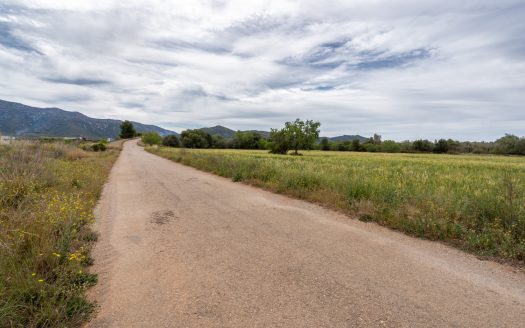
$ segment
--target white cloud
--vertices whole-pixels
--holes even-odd
[[[525,30],[525,5],[520,1],[373,1],[132,1],[106,1],[6,1],[0,8],[0,98],[38,106],[56,106],[93,116],[136,120],[178,130],[185,128],[222,124],[237,129],[269,129],[297,117],[320,120],[324,135],[381,133],[384,137],[397,139],[453,137],[461,139],[493,139],[507,132],[523,135],[525,92],[525,46],[522,40]]]

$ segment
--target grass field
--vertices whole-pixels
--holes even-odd
[[[373,221],[413,235],[434,240],[441,240],[481,255],[522,262],[525,256],[525,158],[496,156],[411,154],[393,154],[308,151],[302,156],[286,156],[269,154],[265,151],[225,150],[201,150],[179,149],[161,147],[146,149],[153,153],[178,162],[276,192],[311,201],[346,212],[364,221]]]
[[[74,145],[66,145],[62,143],[17,142],[11,145],[0,145],[0,327],[76,327],[88,317],[94,306],[84,299],[84,289],[96,282],[96,276],[84,271],[91,261],[89,255],[90,247],[97,237],[90,229],[90,224],[94,219],[92,210],[101,192],[103,184],[119,151],[112,149],[105,152],[87,152]]]

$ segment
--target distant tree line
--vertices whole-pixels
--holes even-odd
[[[204,149],[208,148],[221,149],[231,148],[232,149],[264,149],[276,154],[286,154],[288,151],[293,150],[293,154],[298,155],[300,150],[315,149],[319,134],[320,123],[309,120],[305,122],[298,119],[293,122],[286,122],[282,129],[272,129],[269,139],[263,138],[259,133],[251,131],[237,131],[232,138],[226,139],[219,135],[212,135],[201,129],[190,129],[183,131],[179,138],[175,135],[167,135],[162,138],[157,132],[146,132],[142,134],[141,139],[144,144],[149,145],[161,145],[172,147],[178,147]],[[129,128],[128,123],[123,123],[122,130]]]
[[[482,142],[460,141],[449,139],[441,139],[433,141],[425,139],[421,139],[413,141],[406,141],[398,142],[390,140],[382,141],[380,135],[376,135],[363,143],[358,140],[346,141],[330,141],[327,137],[320,140],[319,149],[323,150],[344,151],[378,152],[393,153],[417,153],[462,154],[466,153],[483,154],[520,155],[525,155],[525,138],[507,134],[503,137],[491,142]]]
[[[392,140],[383,141],[381,136],[377,134],[363,142],[358,139],[343,141],[333,141],[327,138],[319,138],[320,123],[309,120],[304,121],[298,119],[292,122],[286,122],[282,129],[272,129],[269,138],[263,138],[259,133],[251,131],[237,131],[232,138],[225,138],[219,135],[212,135],[201,129],[190,129],[183,131],[179,138],[175,135],[169,135],[162,137],[157,132],[146,132],[142,134],[142,141],[149,145],[162,145],[170,147],[226,149],[255,149],[268,150],[273,153],[280,154],[287,154],[290,150],[296,155],[302,150],[346,151],[395,153],[419,153],[460,154],[464,153],[485,154],[520,155],[525,155],[525,137],[519,137],[511,134],[507,134],[493,142],[481,142],[459,141],[451,139],[428,140],[424,139],[397,142]],[[136,133],[131,122],[125,120],[121,126],[121,138],[129,138],[141,135]]]

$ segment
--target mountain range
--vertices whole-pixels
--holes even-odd
[[[331,141],[336,141],[334,142],[341,141],[351,141],[356,139],[363,143],[369,140],[370,139],[359,135],[341,135],[343,136],[339,136],[328,138]]]
[[[0,135],[24,137],[84,137],[89,139],[112,138],[118,137],[121,121],[112,119],[100,119],[92,118],[78,112],[65,111],[59,108],[41,108],[33,107],[18,103],[0,100]],[[137,122],[132,122],[137,132],[156,132],[163,136],[170,134],[180,135],[176,132],[172,131],[153,125],[148,125]],[[203,128],[201,129],[212,135],[219,135],[226,139],[232,138],[236,131],[220,125]],[[358,135],[344,135],[328,138],[332,141],[344,141],[358,139],[363,142],[368,139]],[[267,131],[251,130],[244,131],[245,132],[256,132],[264,138],[268,138],[271,133]]]
[[[116,138],[119,134],[121,121],[112,119],[98,119],[92,118],[78,112],[73,112],[67,111],[57,108],[40,108],[28,106],[18,103],[0,100],[0,135],[32,137],[84,137],[89,139],[112,138]],[[143,132],[150,131],[157,132],[161,135],[176,134],[176,132],[164,129],[154,125],[147,125],[136,122],[132,122],[135,128],[138,132]]]
[[[200,129],[208,133],[213,136],[214,135],[218,135],[226,139],[232,138],[235,135],[236,131],[220,125],[215,126],[203,128]],[[258,134],[263,138],[267,138],[270,136],[270,132],[268,131],[252,130],[246,130],[241,132],[254,132]]]
[[[220,125],[204,128],[200,129],[212,135],[218,135],[226,139],[232,138],[236,131]],[[342,136],[330,137],[327,138],[331,141],[351,141],[355,139],[359,140],[362,143],[370,139],[359,135],[340,135]],[[254,132],[259,134],[263,138],[267,138],[271,135],[269,131],[252,130],[245,130],[244,132]]]

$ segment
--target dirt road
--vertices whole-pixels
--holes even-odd
[[[97,227],[101,235],[94,253],[95,261],[94,271],[99,273],[99,283],[90,293],[100,304],[99,314],[88,326],[95,327],[453,327],[522,327],[525,323],[525,275],[505,266],[476,258],[437,243],[414,239],[378,226],[357,221],[309,203],[290,199],[192,169],[149,154],[132,142],[128,142],[114,168],[97,211]]]

